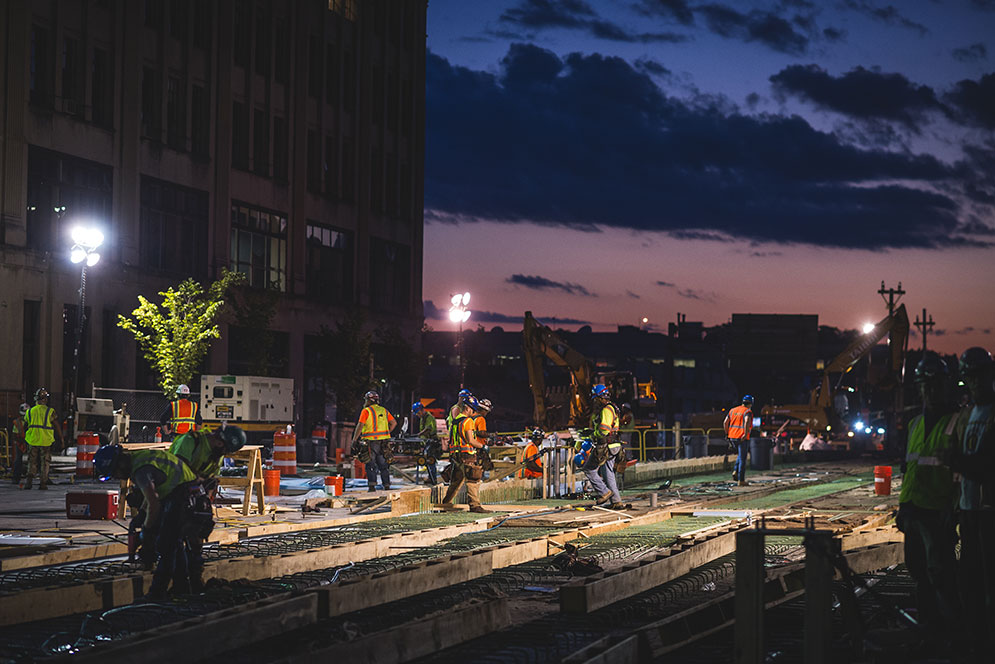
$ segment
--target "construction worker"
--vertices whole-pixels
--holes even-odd
[[[974,647],[977,655],[991,651],[995,622],[995,514],[995,390],[992,383],[995,378],[995,363],[988,351],[980,347],[971,347],[960,356],[960,375],[970,394],[971,404],[960,411],[954,431],[955,438],[951,466],[960,475],[959,524],[961,542],[959,573],[964,615],[969,633],[975,636]]]
[[[523,460],[525,465],[521,473],[521,477],[529,479],[542,478],[542,458],[539,454],[545,434],[540,428],[533,428],[528,434],[529,441],[524,450],[523,455]]]
[[[945,652],[950,646],[953,635],[959,631],[961,623],[961,607],[957,589],[955,548],[956,540],[954,511],[955,495],[953,477],[950,467],[943,462],[950,457],[952,434],[956,420],[949,400],[948,367],[936,353],[927,352],[915,368],[915,380],[922,398],[923,412],[913,418],[908,428],[909,436],[896,525],[905,534],[904,545],[906,566],[915,581],[919,621],[928,642],[938,652]]]
[[[18,417],[14,418],[12,429],[12,440],[10,446],[10,453],[12,456],[12,461],[11,465],[14,484],[18,484],[24,473],[24,455],[28,450],[28,446],[25,438],[26,428],[26,417],[30,408],[27,403],[22,403],[19,408],[19,412]]]
[[[52,446],[56,439],[60,448],[64,447],[63,435],[54,409],[48,405],[50,393],[43,387],[34,392],[35,406],[29,409],[25,418],[25,438],[28,445],[28,470],[20,489],[31,489],[34,475],[38,473],[40,481],[39,489],[47,489],[52,452]]]
[[[614,469],[617,455],[621,452],[621,443],[618,437],[619,419],[617,409],[611,401],[611,393],[605,385],[600,384],[593,386],[592,393],[594,406],[591,418],[592,440],[594,446],[583,467],[585,476],[599,496],[595,503],[601,505],[610,500],[612,508],[621,507],[622,501],[617,485]],[[576,448],[581,449],[582,443],[578,441]]]
[[[452,472],[452,479],[442,504],[447,507],[451,507],[457,493],[465,481],[467,488],[467,495],[471,513],[486,513],[479,500],[479,487],[483,474],[483,466],[480,460],[481,451],[484,446],[483,442],[477,438],[477,430],[474,420],[477,403],[475,398],[471,395],[464,401],[459,402],[450,430],[450,459],[453,465]]]
[[[177,559],[183,555],[182,541],[184,532],[190,525],[193,498],[204,493],[194,473],[182,460],[165,450],[151,449],[128,451],[119,445],[107,445],[99,449],[94,457],[94,470],[101,482],[111,479],[128,479],[143,493],[145,518],[140,526],[143,538],[155,542],[155,550],[158,558],[151,585],[145,597],[153,600],[164,599],[170,581],[176,572]],[[177,588],[182,592],[188,588]]]
[[[191,391],[187,385],[182,384],[176,387],[175,397],[170,403],[169,407],[164,411],[160,418],[160,423],[164,433],[168,436],[174,436],[191,432],[197,429],[203,425],[203,421],[199,411],[198,404],[189,399]]]
[[[244,446],[246,439],[244,431],[238,426],[224,424],[219,428],[212,431],[194,430],[177,436],[168,451],[183,460],[200,480],[209,480],[216,477],[220,470],[222,459],[225,455],[232,454]]]
[[[724,420],[724,427],[726,438],[730,445],[736,448],[737,456],[732,477],[734,481],[738,481],[739,486],[746,486],[746,479],[747,457],[749,449],[749,443],[753,420],[752,409],[754,398],[748,394],[743,396],[741,405],[731,409]]]
[[[466,404],[469,400],[474,398],[470,390],[466,389],[461,389],[458,394],[457,401],[449,410],[446,422],[447,430],[451,429],[453,420],[457,417],[461,404]]]
[[[422,453],[425,459],[425,464],[428,477],[426,484],[433,486],[438,483],[438,477],[436,464],[442,451],[438,435],[435,417],[419,401],[412,404],[412,416],[417,428],[418,434],[423,443]]]
[[[362,410],[352,440],[353,444],[362,437],[363,441],[368,447],[369,460],[366,464],[366,471],[369,491],[376,491],[376,478],[379,471],[384,490],[390,490],[390,480],[389,463],[386,457],[390,454],[389,445],[390,434],[397,424],[395,418],[384,407],[379,404],[380,396],[376,391],[369,391],[364,396],[364,406]]]

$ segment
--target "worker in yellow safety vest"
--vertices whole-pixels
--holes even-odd
[[[615,465],[622,446],[618,436],[619,422],[618,411],[611,399],[611,393],[607,386],[599,384],[593,387],[591,395],[594,405],[591,417],[592,442],[594,446],[582,469],[588,481],[599,496],[595,503],[599,505],[611,501],[610,508],[621,509],[623,504],[615,476]],[[575,446],[579,451],[582,446],[582,441],[578,441]]]
[[[35,392],[35,406],[29,409],[24,419],[25,439],[28,445],[28,471],[19,488],[24,489],[31,489],[34,476],[38,473],[40,481],[39,489],[48,489],[49,473],[52,454],[52,446],[57,438],[60,449],[64,446],[62,432],[55,411],[48,404],[50,394],[43,386]]]
[[[746,486],[745,475],[749,443],[753,420],[752,408],[754,400],[752,396],[748,394],[743,396],[741,405],[731,409],[724,420],[724,428],[726,437],[730,444],[737,448],[737,459],[734,467],[733,480],[738,482],[740,486]]]
[[[396,419],[379,403],[380,397],[376,391],[368,391],[364,396],[364,404],[352,440],[353,444],[361,438],[367,447],[369,459],[366,463],[366,472],[369,492],[376,491],[377,473],[381,477],[384,490],[390,490],[390,474],[388,457],[391,453],[389,443],[391,432],[396,427]]]
[[[456,409],[450,430],[450,459],[453,466],[450,485],[442,503],[444,507],[451,508],[456,496],[465,481],[466,482],[468,503],[471,512],[482,513],[487,511],[482,507],[479,497],[479,487],[483,474],[483,466],[481,462],[482,449],[485,443],[477,437],[478,432],[474,420],[478,404],[476,399],[471,395],[456,405]]]

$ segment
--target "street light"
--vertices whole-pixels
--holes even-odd
[[[97,250],[103,242],[104,237],[101,231],[93,227],[77,226],[71,230],[71,236],[73,243],[69,257],[72,264],[81,264],[80,296],[74,345],[72,376],[70,387],[70,403],[69,407],[74,430],[76,426],[76,415],[77,411],[76,396],[78,387],[79,355],[81,342],[85,321],[85,299],[86,273],[87,267],[95,266],[101,257]]]
[[[464,388],[464,369],[462,345],[463,341],[462,332],[462,325],[469,319],[471,312],[467,307],[470,300],[470,292],[464,292],[455,294],[451,296],[451,306],[449,312],[449,317],[451,321],[458,323],[457,350],[460,375],[460,388]]]

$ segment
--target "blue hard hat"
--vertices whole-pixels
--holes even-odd
[[[107,481],[112,478],[112,471],[117,461],[124,450],[121,445],[107,445],[100,448],[95,454],[93,459],[94,471],[100,481]]]
[[[607,387],[602,384],[597,384],[592,389],[592,396],[596,398],[610,398],[610,393]]]
[[[423,404],[419,401],[413,403],[411,409],[413,413],[418,413],[424,408]]]
[[[471,391],[467,389],[461,389],[458,394],[458,400],[465,400],[468,398],[473,396]]]
[[[747,394],[743,396],[742,401],[745,405],[745,403],[751,403],[751,405],[754,401],[753,395]]]
[[[480,405],[477,399],[471,394],[464,399],[465,403],[475,410],[480,410]]]

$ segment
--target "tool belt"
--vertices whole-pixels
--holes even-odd
[[[359,439],[353,443],[351,450],[356,459],[362,463],[369,463],[371,456],[369,446],[365,440]]]
[[[179,486],[175,491],[180,492],[180,498],[185,508],[185,516],[182,530],[183,536],[205,539],[210,535],[214,528],[212,504],[203,484],[199,480]]]
[[[624,472],[628,465],[628,459],[624,449],[615,455],[615,460],[613,470],[615,474],[625,473]]]
[[[469,481],[479,481],[483,476],[484,468],[480,457],[481,451],[474,454],[468,454],[461,452],[457,454],[455,462],[459,464],[463,472],[464,477]]]

